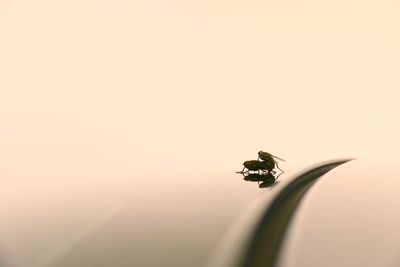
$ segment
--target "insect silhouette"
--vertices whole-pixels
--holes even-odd
[[[269,162],[254,160],[248,160],[250,161],[245,161],[243,164],[244,166],[242,170],[243,171],[239,171],[236,173],[243,173],[251,171],[268,171],[268,172],[272,171],[273,167],[271,169],[271,166]],[[247,169],[247,171],[244,170]]]
[[[262,188],[271,187],[276,184],[276,182],[280,175],[285,172],[279,168],[277,160],[284,161],[283,159],[273,155],[267,152],[259,151],[257,160],[248,160],[243,163],[244,166],[242,170],[237,172],[242,174],[244,180],[251,182],[257,182],[259,187]],[[276,166],[281,172],[279,175],[275,176],[276,172],[274,171]]]
[[[257,160],[253,160],[245,161],[243,164],[244,166],[242,170],[237,172],[238,173],[247,173],[251,171],[265,172],[274,173],[276,172],[274,170],[275,166],[282,172],[284,171],[283,170],[279,168],[276,159],[283,161],[285,161],[284,160],[267,152],[262,151],[258,151],[258,158]]]

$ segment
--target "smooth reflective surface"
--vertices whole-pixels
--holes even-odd
[[[209,259],[233,222],[241,219],[241,214],[248,209],[255,200],[271,195],[293,172],[287,167],[287,173],[280,178],[281,183],[274,187],[262,190],[233,173],[228,176],[210,180],[200,179],[190,181],[197,186],[188,191],[186,179],[178,179],[172,188],[170,183],[149,183],[148,187],[135,187],[130,178],[108,180],[97,179],[96,183],[64,179],[62,183],[49,179],[43,183],[22,184],[15,181],[2,182],[0,210],[4,216],[0,223],[2,266],[108,266],[114,261],[118,266],[141,265],[157,266],[169,261],[170,266],[182,266],[186,265],[203,266],[208,263]],[[306,196],[295,217],[285,245],[282,266],[319,266],[326,261],[350,267],[359,262],[371,266],[379,262],[383,266],[396,266],[400,236],[396,234],[399,221],[398,198],[397,190],[399,171],[388,163],[360,159],[346,164],[326,175]],[[255,214],[250,214],[247,219],[254,219]],[[242,231],[252,230],[243,227]],[[152,253],[156,251],[157,257]]]
[[[261,192],[257,187],[250,186],[231,170],[230,174],[218,176],[211,174],[205,176],[193,174],[167,179],[163,176],[153,177],[143,184],[144,177],[74,179],[66,178],[52,178],[29,181],[14,180],[3,181],[0,190],[0,211],[3,215],[0,225],[0,249],[2,266],[133,266],[164,266],[167,261],[169,266],[202,266],[207,263],[210,256],[227,229],[243,209]]]
[[[392,267],[399,266],[400,236],[398,229],[400,222],[400,196],[397,189],[399,185],[400,169],[385,162],[380,162],[364,160],[356,160],[338,168],[335,172],[329,173],[319,183],[315,190],[311,190],[293,222],[293,226],[287,240],[285,252],[281,260],[280,266],[292,267],[297,266],[382,266]]]
[[[280,185],[276,189],[272,194],[266,194],[249,209],[252,213],[242,214],[240,219],[235,223],[226,237],[224,242],[219,247],[211,261],[210,266],[229,267],[235,266],[258,267],[276,266],[284,248],[283,244],[292,218],[305,195],[316,182],[320,179],[328,172],[342,164],[346,163],[351,159],[341,159],[320,163],[310,167],[290,177]],[[242,219],[246,216],[246,220]]]

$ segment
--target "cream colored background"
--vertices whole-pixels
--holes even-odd
[[[204,262],[228,224],[260,191],[256,185],[244,183],[234,172],[240,169],[242,161],[255,158],[258,150],[265,150],[287,160],[282,167],[289,173],[320,161],[340,157],[357,157],[368,160],[365,164],[377,172],[375,161],[385,162],[385,169],[398,168],[399,135],[400,5],[398,1],[97,1],[84,0],[58,1],[41,0],[29,1],[8,0],[0,2],[0,196],[0,212],[4,215],[0,225],[1,253],[17,266],[76,266],[88,259],[103,257],[96,266],[110,266],[107,260],[122,266],[158,266],[167,259],[172,266],[197,266],[189,262]],[[324,203],[334,204],[345,181],[349,181],[347,194],[357,193],[364,177],[350,180],[345,175],[332,186],[320,185],[331,193],[319,206],[309,206],[308,211],[314,208],[325,209]],[[102,222],[117,213],[108,224],[87,238]],[[349,214],[361,201],[347,208]]]
[[[399,148],[399,107],[400,33],[400,4],[395,1],[116,1],[40,1],[6,1],[2,3],[0,16],[0,157],[2,177],[107,176],[142,174],[148,172],[174,173],[186,168],[190,171],[232,169],[240,161],[251,158],[260,149],[275,153],[295,165],[334,157],[353,156],[373,156],[396,160]]]

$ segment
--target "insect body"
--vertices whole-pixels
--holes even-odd
[[[258,182],[260,188],[270,187],[275,184],[280,175],[284,173],[284,171],[280,169],[277,163],[277,160],[285,161],[284,160],[269,153],[263,151],[259,151],[257,160],[250,160],[243,163],[244,166],[242,170],[237,172],[242,174],[244,176],[244,180],[254,182]],[[274,171],[275,166],[282,172],[277,176],[275,176],[276,172]]]
[[[263,171],[267,170],[269,171],[273,169],[273,165],[271,169],[271,167],[269,163],[267,162],[255,160],[248,160],[250,161],[246,161],[243,163],[244,167],[242,171],[237,173],[241,173],[245,172],[246,167],[248,170],[249,171]]]

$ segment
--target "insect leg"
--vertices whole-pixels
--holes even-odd
[[[277,161],[276,163],[275,163],[278,169],[283,173],[285,172],[283,170],[279,168]]]
[[[235,172],[238,173],[244,174],[249,172],[250,171],[245,171],[246,168],[245,167],[240,171]]]
[[[276,177],[275,181],[277,181],[279,177],[279,176],[283,174],[283,172],[282,172]]]

